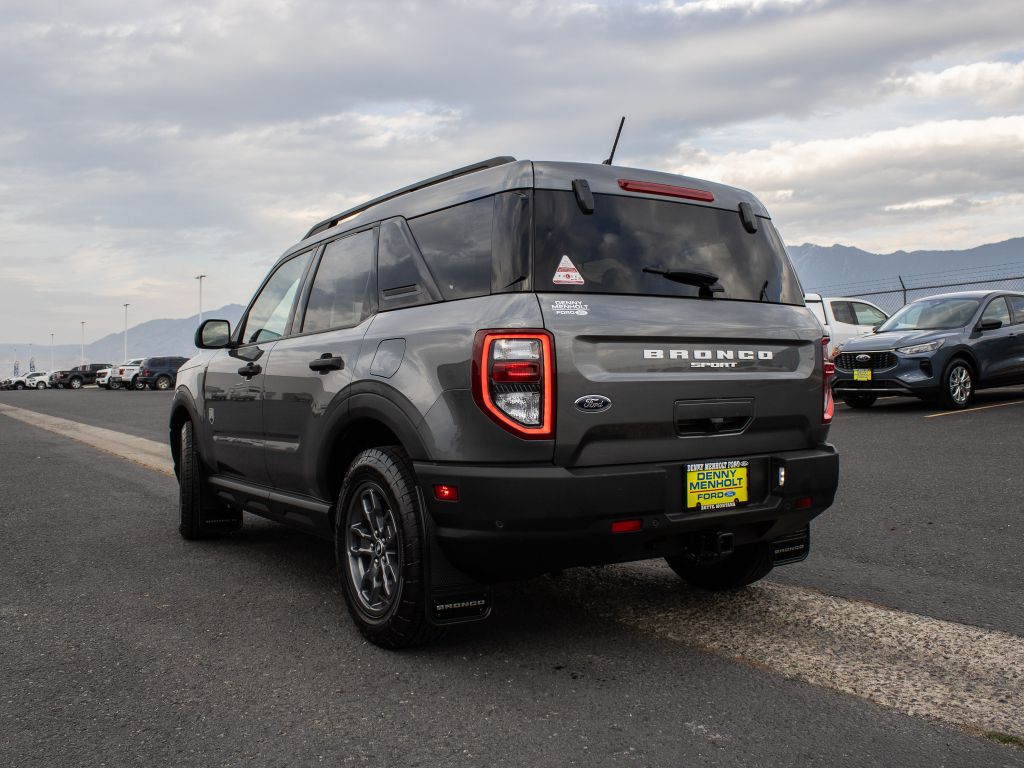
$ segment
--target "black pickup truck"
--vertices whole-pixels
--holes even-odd
[[[51,373],[49,383],[51,387],[60,388],[80,389],[84,385],[95,384],[98,371],[113,366],[109,363],[94,363],[75,367],[69,370],[61,370]]]

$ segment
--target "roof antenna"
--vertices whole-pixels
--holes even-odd
[[[624,123],[626,118],[623,116],[620,121],[620,122],[613,145],[610,155],[602,164],[611,165],[613,160],[614,156]]]

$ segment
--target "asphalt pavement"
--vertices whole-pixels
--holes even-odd
[[[0,764],[9,765],[620,765],[912,765],[981,766],[1024,765],[1024,751],[964,729],[953,728],[778,674],[755,662],[742,663],[686,637],[687,623],[701,621],[719,630],[736,606],[700,602],[659,566],[633,565],[543,578],[502,588],[492,620],[456,631],[445,643],[413,652],[389,653],[366,644],[352,627],[335,584],[331,546],[253,517],[239,535],[209,543],[185,543],[176,534],[176,486],[171,478],[0,414],[0,484],[2,488],[0,594]],[[1024,603],[1018,571],[1024,482],[1016,470],[1024,437],[1024,393],[1005,391],[980,395],[982,410],[946,416],[913,401],[884,401],[868,412],[840,409],[832,435],[842,455],[842,485],[836,506],[816,521],[811,559],[773,572],[766,593],[796,585],[950,621],[1024,635]],[[166,439],[166,393],[76,392],[0,393],[0,402],[157,440]],[[623,607],[649,600],[652,593],[669,595],[676,613],[660,621],[629,621]]]

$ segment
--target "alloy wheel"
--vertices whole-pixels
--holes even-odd
[[[380,617],[392,607],[399,592],[401,568],[400,539],[396,516],[382,488],[373,482],[365,482],[350,501],[348,512],[348,574],[353,591],[365,612]]]
[[[962,406],[969,400],[972,389],[972,384],[970,372],[964,365],[957,365],[950,372],[948,382],[950,396],[956,404]]]

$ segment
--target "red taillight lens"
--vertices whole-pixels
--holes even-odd
[[[793,508],[799,510],[812,508],[813,504],[813,498],[808,496],[806,497],[800,497],[794,500],[793,504]]]
[[[835,405],[831,387],[831,381],[835,374],[835,364],[828,359],[828,353],[829,337],[823,337],[821,341],[822,347],[822,358],[823,406],[823,423],[830,423],[833,417]]]
[[[711,191],[642,181],[619,179],[618,184],[622,189],[627,191],[661,195],[665,196],[698,200],[708,202],[713,202],[715,198]]]
[[[473,390],[475,400],[488,416],[505,429],[520,437],[531,439],[549,439],[553,434],[554,372],[552,348],[553,342],[548,331],[479,331],[475,337],[473,365]]]
[[[143,377],[148,377],[152,374],[151,373],[149,369],[144,369],[142,373]]]
[[[494,362],[491,371],[492,381],[506,383],[511,382],[539,382],[541,377],[541,369],[539,364],[534,362]]]

